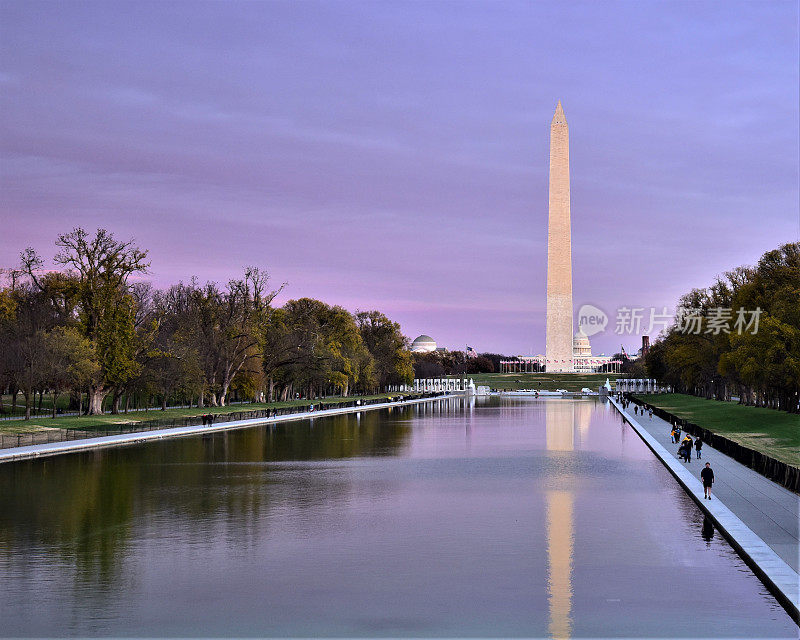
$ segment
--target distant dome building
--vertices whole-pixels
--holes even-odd
[[[435,351],[437,347],[436,342],[429,336],[423,334],[417,337],[412,343],[410,349],[411,353],[429,353]]]
[[[575,335],[573,339],[573,357],[591,357],[591,347],[589,339],[582,329],[580,329]]]

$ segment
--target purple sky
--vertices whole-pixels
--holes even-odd
[[[378,308],[400,323],[408,337],[429,333],[444,347],[538,354],[544,346],[548,147],[549,125],[557,99],[563,102],[571,137],[574,304],[593,303],[612,315],[608,332],[592,339],[596,351],[614,352],[622,339],[612,331],[618,306],[673,307],[679,295],[800,235],[798,200],[798,2],[552,2],[458,2],[38,3],[3,0],[0,4],[0,266],[14,266],[21,248],[32,246],[51,259],[56,235],[80,224],[88,229],[103,226],[151,251],[153,283],[162,286],[193,276],[225,282],[249,263],[267,268],[276,283],[289,282],[283,300],[309,295],[356,310]],[[624,336],[627,348],[638,346],[639,337]]]

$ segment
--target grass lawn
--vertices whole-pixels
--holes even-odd
[[[637,398],[739,443],[752,449],[759,451],[796,467],[800,467],[800,415],[770,409],[745,406],[730,402],[711,400],[683,394],[636,394]]]
[[[604,384],[607,378],[613,382],[620,374],[578,374],[536,373],[493,373],[491,374],[468,374],[467,378],[473,378],[475,385],[487,385],[493,389],[509,391],[523,389],[550,390],[563,389],[570,391],[579,391],[586,386],[596,392],[598,387]],[[449,378],[463,378],[463,375],[456,375]]]
[[[3,407],[2,417],[11,417],[12,396],[8,394],[2,395]],[[20,392],[17,397],[17,403],[14,415],[19,416],[24,416],[25,410],[25,404],[23,395]],[[64,411],[68,410],[70,400],[69,395],[65,393],[60,395],[57,402],[57,408]],[[52,394],[45,394],[42,400],[42,412],[52,412]],[[38,393],[37,395],[36,404],[31,408],[35,411],[38,406]]]
[[[306,400],[292,400],[284,402],[266,403],[250,403],[221,407],[167,409],[163,411],[156,409],[111,415],[107,414],[96,416],[36,417],[28,421],[14,420],[0,422],[0,433],[8,434],[29,433],[48,428],[75,429],[112,428],[121,424],[130,425],[147,420],[180,418],[208,414],[221,415],[238,412],[265,409],[306,406],[312,403],[316,406],[336,403],[346,400],[362,399],[362,400],[386,398],[403,394],[395,393],[386,393],[366,396],[332,397],[312,401]]]

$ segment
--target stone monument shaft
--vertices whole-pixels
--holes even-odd
[[[569,154],[569,138],[568,125],[559,100],[551,124],[550,151],[548,244],[546,335],[546,370],[552,372],[573,372],[573,324],[570,201]]]

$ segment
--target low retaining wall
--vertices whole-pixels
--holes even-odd
[[[339,415],[444,400],[458,396],[445,394],[425,394],[409,399],[380,402],[376,401],[368,404],[352,405],[316,411],[297,412],[271,417],[259,417],[227,422],[219,422],[213,425],[199,425],[161,429],[153,431],[137,432],[30,446],[17,447],[0,450],[0,463],[19,461],[109,447],[124,446],[175,438],[201,435],[236,429],[248,428],[261,425]]]
[[[700,436],[703,442],[740,463],[796,493],[800,493],[800,469],[743,445],[686,420],[678,417],[660,408],[644,402],[629,393],[624,393],[624,397],[638,405],[652,411],[660,418],[672,424],[680,426],[682,430],[696,436]]]

